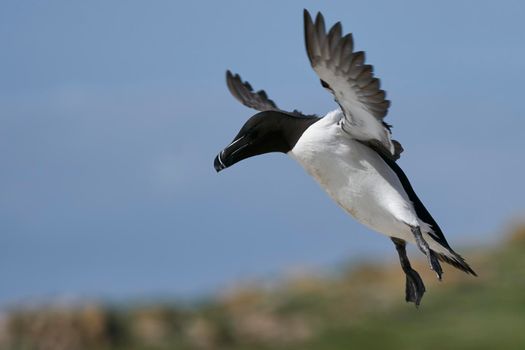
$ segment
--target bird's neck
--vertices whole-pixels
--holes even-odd
[[[282,131],[282,135],[286,142],[289,146],[291,150],[304,133],[311,125],[320,120],[320,118],[314,117],[303,117],[295,116],[287,114],[283,114],[282,125],[281,127]]]

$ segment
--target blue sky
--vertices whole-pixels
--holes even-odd
[[[0,7],[0,224],[0,304],[67,296],[124,299],[131,297],[186,296],[209,292],[238,281],[272,277],[300,268],[325,269],[359,257],[396,258],[389,240],[362,227],[338,208],[300,167],[285,156],[276,153],[248,160],[217,175],[212,166],[214,155],[227,144],[253,112],[239,105],[229,94],[223,81],[226,68],[239,73],[256,88],[264,88],[281,107],[321,114],[336,107],[329,95],[321,88],[306,59],[302,35],[302,9],[322,10],[328,22],[342,21],[345,32],[353,31],[357,49],[365,50],[392,102],[387,121],[394,125],[394,136],[406,149],[400,162],[418,193],[454,245],[468,245],[497,239],[506,222],[525,213],[523,181],[524,176],[525,122],[522,91],[525,84],[525,46],[523,41],[525,5],[518,1],[481,2],[477,1],[334,1],[322,4],[313,1],[215,2],[3,1]]]

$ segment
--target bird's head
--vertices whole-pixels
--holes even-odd
[[[214,161],[214,166],[217,172],[229,167],[242,160],[254,156],[271,152],[278,152],[287,153],[294,146],[290,144],[290,137],[293,132],[293,126],[290,124],[293,117],[277,111],[264,111],[256,114],[249,119],[243,126],[230,144],[223,149],[216,157]]]

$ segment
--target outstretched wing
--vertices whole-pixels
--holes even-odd
[[[314,23],[308,11],[304,9],[304,26],[306,50],[312,67],[319,77],[323,86],[331,91],[342,110],[345,118],[342,126],[345,131],[353,137],[361,141],[378,143],[392,158],[397,159],[402,149],[401,144],[390,139],[390,125],[386,124],[383,120],[387,113],[390,101],[385,98],[385,91],[381,90],[379,80],[373,76],[373,66],[365,64],[365,55],[363,51],[354,52],[352,33],[342,36],[342,27],[339,21],[326,34],[324,18],[321,13],[318,13]]]
[[[229,69],[226,73],[226,83],[231,94],[240,102],[247,107],[255,109],[259,111],[267,111],[272,110],[279,111],[300,117],[317,117],[314,115],[306,115],[296,109],[292,112],[289,112],[282,110],[269,98],[264,90],[260,90],[254,93],[252,86],[246,81],[242,80],[239,74],[233,74]]]
[[[228,70],[226,73],[226,80],[228,88],[232,95],[240,102],[247,107],[262,111],[275,110],[279,110],[274,102],[270,99],[268,97],[265,91],[261,90],[257,92],[254,92],[252,86],[247,82],[243,82],[239,74],[234,75]]]

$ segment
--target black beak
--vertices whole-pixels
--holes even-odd
[[[247,157],[249,155],[246,153],[248,145],[250,147],[249,137],[242,136],[237,138],[229,145],[216,156],[214,160],[214,169],[218,172],[230,166]]]
[[[214,163],[214,167],[217,172],[218,172],[226,168],[227,166],[223,163],[222,159],[223,153],[225,151],[221,151],[215,158]]]

